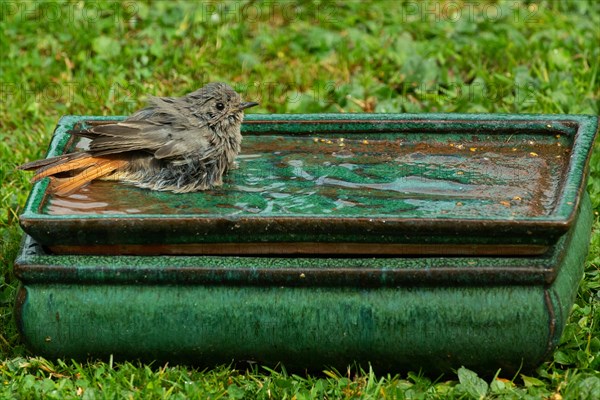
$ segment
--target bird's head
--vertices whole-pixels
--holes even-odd
[[[228,132],[233,129],[239,129],[244,116],[244,109],[258,105],[256,102],[243,102],[240,95],[227,84],[218,82],[219,83],[210,83],[195,91],[187,95],[194,115],[205,120],[217,133],[222,132]]]

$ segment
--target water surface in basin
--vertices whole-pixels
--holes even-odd
[[[191,214],[209,216],[316,216],[436,218],[509,218],[545,216],[551,212],[556,203],[569,156],[569,144],[565,138],[542,135],[513,136],[507,135],[457,135],[433,136],[429,141],[424,134],[412,141],[410,136],[389,134],[293,136],[289,135],[247,135],[244,139],[242,152],[238,158],[239,168],[227,174],[223,188],[196,193],[178,194],[140,189],[121,183],[96,181],[68,197],[48,197],[43,206],[43,213],[55,215],[159,214],[174,215]],[[85,141],[78,146],[85,147]]]

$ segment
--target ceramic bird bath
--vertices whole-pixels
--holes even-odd
[[[15,270],[22,282],[17,303],[18,323],[25,340],[35,352],[56,357],[116,356],[124,358],[179,359],[201,364],[248,360],[302,367],[339,366],[358,360],[391,369],[420,366],[441,371],[462,365],[488,369],[534,367],[557,345],[582,275],[591,226],[591,207],[585,190],[588,162],[597,128],[597,117],[559,115],[427,114],[300,114],[296,115],[248,115],[242,127],[244,138],[238,168],[226,175],[222,189],[186,194],[154,192],[115,182],[98,181],[66,197],[47,195],[47,180],[34,185],[20,223],[27,234]],[[119,117],[64,116],[58,124],[48,156],[87,146],[85,141],[74,142],[66,131],[77,124],[99,124]]]

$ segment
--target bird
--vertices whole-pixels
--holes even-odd
[[[92,139],[88,149],[26,163],[17,168],[24,170],[35,170],[32,183],[50,176],[49,192],[58,196],[68,196],[95,179],[119,181],[145,189],[183,193],[207,190],[221,186],[226,172],[237,167],[235,159],[241,148],[242,136],[240,131],[245,109],[258,105],[258,102],[244,102],[239,94],[226,83],[214,82],[205,85],[199,89],[181,97],[148,97],[147,106],[121,121],[83,128],[73,128],[67,132],[74,136]]]

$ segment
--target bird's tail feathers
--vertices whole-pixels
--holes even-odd
[[[65,196],[71,193],[95,179],[102,178],[127,165],[127,161],[111,157],[101,156],[93,156],[85,153],[81,153],[74,157],[55,157],[51,159],[34,162],[21,166],[22,169],[31,169],[38,168],[35,173],[32,182],[38,181],[46,177],[51,177],[51,192],[60,196]],[[62,177],[55,176],[70,172],[74,174],[72,176]]]

